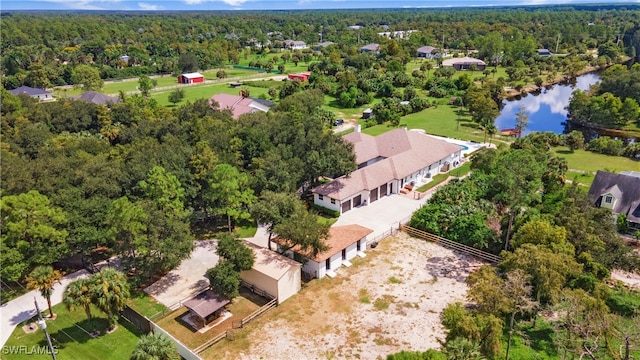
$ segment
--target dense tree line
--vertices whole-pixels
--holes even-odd
[[[640,127],[640,64],[635,64],[630,68],[620,65],[615,65],[607,69],[602,75],[601,81],[588,91],[575,90],[572,95],[568,109],[573,120],[582,123],[602,128],[612,128],[619,129],[629,125]]]
[[[235,64],[252,52],[262,52],[270,48],[284,48],[284,39],[302,40],[309,44],[318,43],[320,31],[325,39],[339,44],[340,52],[353,56],[362,43],[379,42],[383,44],[383,53],[390,56],[413,57],[417,48],[426,45],[463,51],[474,49],[490,64],[516,65],[517,61],[531,57],[538,47],[568,52],[585,53],[587,49],[599,49],[600,55],[614,61],[624,46],[633,57],[640,44],[640,27],[632,10],[603,6],[583,7],[554,7],[518,9],[451,10],[341,11],[174,13],[153,14],[127,13],[82,14],[72,13],[3,13],[2,41],[2,80],[5,87],[14,88],[24,84],[35,87],[70,84],[85,84],[88,88],[100,84],[100,80],[218,67],[227,64]],[[398,43],[385,41],[376,34],[384,30],[383,24],[391,30],[418,30],[409,40]],[[310,51],[289,57],[292,62],[309,61]],[[358,31],[349,29],[348,25],[361,25]],[[355,62],[365,65],[362,60],[354,57]]]
[[[2,89],[2,157],[3,161],[2,192],[2,279],[12,281],[22,280],[36,265],[49,265],[75,253],[89,255],[96,249],[109,249],[108,253],[121,255],[125,269],[136,272],[141,281],[154,274],[164,272],[175,266],[192,250],[193,228],[223,226],[231,231],[242,219],[247,219],[253,203],[263,192],[290,193],[313,186],[320,176],[345,174],[355,169],[354,155],[349,145],[329,131],[316,110],[322,103],[322,94],[316,91],[304,91],[288,97],[269,113],[248,114],[235,121],[227,110],[221,111],[203,99],[171,110],[156,104],[154,100],[136,95],[108,108],[69,99],[40,104],[25,96],[14,97]]]

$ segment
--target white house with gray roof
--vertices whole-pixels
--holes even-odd
[[[53,101],[55,100],[51,92],[44,90],[45,89],[34,88],[26,86],[21,86],[17,88],[9,91],[12,94],[17,96],[21,94],[25,94],[35,99],[38,99],[40,102]]]
[[[445,172],[459,165],[461,161],[462,147],[430,136],[419,132],[402,129],[397,129],[375,137],[358,132],[354,132],[343,136],[344,140],[353,144],[358,169],[351,173],[319,186],[313,189],[314,199],[314,204],[344,213],[356,207],[376,201],[382,197],[399,192],[407,184],[418,185],[428,182],[433,176],[441,172]]]

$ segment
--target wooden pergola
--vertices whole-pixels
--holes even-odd
[[[184,302],[183,305],[189,309],[192,313],[202,320],[203,326],[205,326],[219,317],[225,306],[231,301],[215,293],[211,290],[207,290]]]

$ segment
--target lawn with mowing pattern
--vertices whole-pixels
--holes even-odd
[[[55,320],[47,321],[47,329],[52,339],[54,347],[58,347],[57,360],[111,360],[128,359],[136,346],[141,332],[126,320],[121,319],[116,330],[109,334],[103,333],[108,326],[108,322],[104,314],[92,306],[93,319],[88,320],[83,309],[79,309],[69,312],[62,303],[53,307],[54,313],[58,315]],[[23,331],[22,326],[31,322],[30,321],[18,325],[5,345],[5,349],[15,346],[27,346],[28,350],[35,346],[47,346],[46,339],[43,331],[39,329],[32,333],[28,334]],[[2,359],[8,360],[21,359],[29,360],[50,359],[51,355],[45,354],[37,355],[25,353],[19,354],[3,354]],[[90,336],[90,332],[101,331],[101,335],[94,337]]]

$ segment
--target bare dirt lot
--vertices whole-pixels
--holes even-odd
[[[381,242],[377,248],[368,250],[366,259],[354,259],[352,267],[340,269],[338,278],[317,280],[306,285],[300,293],[244,328],[237,330],[234,341],[223,341],[201,354],[206,359],[340,359],[347,358],[370,359],[385,358],[387,354],[398,352],[402,350],[424,350],[440,347],[438,339],[444,339],[444,332],[440,322],[440,313],[447,304],[459,301],[464,303],[467,287],[464,281],[470,272],[483,264],[479,261],[425,241],[409,238],[406,234],[400,233]]]

